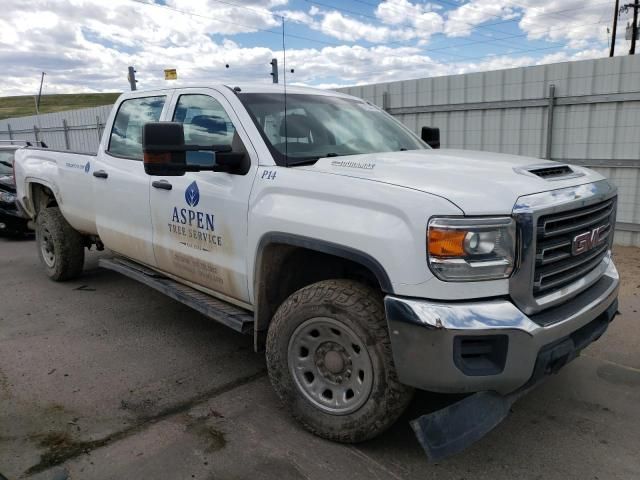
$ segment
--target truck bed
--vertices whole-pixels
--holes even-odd
[[[58,205],[68,222],[78,231],[88,234],[97,234],[95,214],[92,176],[97,153],[85,153],[34,147],[28,147],[17,150],[15,158],[15,163],[17,194],[27,213],[33,215],[33,207],[28,189],[30,184],[39,184],[50,189],[55,195]]]

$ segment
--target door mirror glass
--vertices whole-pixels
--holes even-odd
[[[430,146],[431,148],[438,149],[440,148],[440,132],[439,128],[423,126],[422,128],[421,135],[422,140]]]
[[[186,151],[186,166],[208,168],[213,168],[216,164],[216,153],[212,151]]]

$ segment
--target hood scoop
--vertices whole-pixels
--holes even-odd
[[[564,164],[547,164],[543,165],[536,165],[513,169],[519,173],[534,175],[545,180],[553,181],[554,180],[563,180],[569,178],[578,177],[584,175],[582,172],[574,170],[571,166]]]

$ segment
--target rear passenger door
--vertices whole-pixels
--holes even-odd
[[[149,200],[150,177],[144,172],[142,146],[142,127],[145,123],[160,120],[171,99],[169,91],[150,93],[146,96],[124,99],[118,106],[113,119],[111,132],[105,132],[94,169],[92,168],[97,229],[100,237],[105,246],[117,253],[150,266],[156,266],[152,238],[153,233]]]
[[[184,176],[172,177],[153,177],[150,195],[154,233],[154,249],[159,269],[226,299],[248,302],[247,267],[247,220],[249,196],[257,168],[257,155],[233,108],[223,95],[212,89],[185,89],[175,91],[168,120],[184,123],[185,143],[196,145],[230,145],[234,152],[243,152],[251,162],[249,172],[243,175],[221,172],[187,172]]]

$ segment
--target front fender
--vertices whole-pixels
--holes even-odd
[[[350,252],[362,258],[380,272],[387,290],[396,291],[396,285],[419,285],[433,278],[426,264],[426,231],[428,218],[433,215],[461,215],[461,210],[449,201],[437,196],[394,185],[357,178],[293,168],[277,167],[275,175],[258,175],[250,200],[249,209],[248,252],[256,252],[249,258],[247,267],[250,299],[254,301],[255,271],[261,242],[270,235],[310,240],[334,251]],[[260,167],[273,170],[275,167]]]

